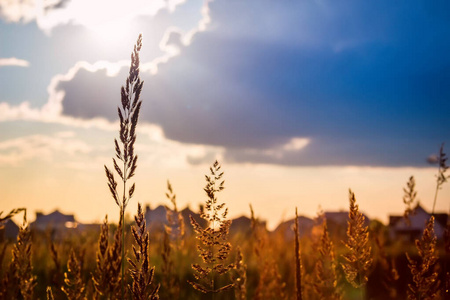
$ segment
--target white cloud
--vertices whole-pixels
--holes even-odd
[[[116,129],[115,125],[102,118],[97,118],[85,120],[63,115],[63,103],[65,95],[64,91],[58,90],[57,87],[60,82],[67,82],[72,80],[80,70],[85,70],[92,73],[101,71],[105,71],[107,76],[114,77],[118,75],[122,68],[128,68],[130,64],[129,59],[115,62],[103,61],[98,61],[92,64],[85,61],[79,61],[64,74],[55,75],[52,79],[47,89],[49,95],[48,102],[40,108],[32,108],[28,101],[23,102],[17,106],[13,106],[7,103],[0,103],[0,121],[27,120],[47,122],[52,122],[86,128],[93,127],[107,130]],[[202,14],[202,18],[195,27],[186,32],[176,27],[170,27],[165,30],[164,36],[159,44],[160,48],[164,54],[148,62],[142,61],[140,68],[141,72],[157,73],[159,64],[168,62],[171,58],[180,54],[181,47],[188,46],[193,36],[197,33],[205,30],[207,25],[210,21],[208,5],[211,1],[205,1],[201,9]],[[138,0],[132,3],[127,3],[126,7],[135,6],[133,9],[124,7],[114,2],[103,0],[96,4],[97,6],[102,4],[108,7],[108,11],[112,10],[117,12],[118,7],[126,10],[130,14],[146,13],[155,15],[162,7],[162,3],[171,11],[175,10],[177,6],[185,2],[185,0],[157,1],[158,4],[152,4],[154,8],[148,7],[148,1]],[[72,7],[76,7],[75,11],[82,10],[89,11],[92,1],[81,1],[77,4],[68,4],[66,8],[62,8],[68,10]],[[9,1],[0,0],[0,8],[8,6]],[[50,5],[48,1],[39,5]]]
[[[116,29],[121,28],[135,16],[142,15],[154,16],[160,9],[166,9],[173,13],[177,6],[185,2],[185,0],[156,0],[152,1],[144,0],[115,1],[105,0],[78,0],[74,1],[60,0],[23,0],[19,1],[9,0],[0,0],[0,17],[7,22],[19,23],[20,22],[27,23],[35,20],[40,29],[49,34],[53,28],[64,24],[71,23],[84,26],[92,30],[104,32],[106,28],[111,28],[114,24]]]
[[[9,66],[27,67],[31,64],[29,62],[25,60],[13,57],[11,58],[0,58],[0,67]]]
[[[35,0],[24,0],[20,1],[8,0],[0,0],[0,16],[7,22],[22,22],[26,23],[32,20],[36,17],[36,10],[37,6]]]
[[[302,137],[294,137],[290,139],[286,143],[277,145],[269,148],[253,148],[245,149],[244,152],[245,154],[255,156],[263,156],[271,158],[277,160],[281,160],[287,155],[294,153],[299,152],[311,143],[311,139]]]
[[[54,135],[56,136],[38,135],[34,135],[16,138],[0,142],[0,165],[17,165],[23,162],[36,158],[44,160],[51,160],[55,154],[74,155],[78,153],[82,153],[85,154],[91,152],[91,147],[84,142],[80,140],[63,137],[59,134]]]

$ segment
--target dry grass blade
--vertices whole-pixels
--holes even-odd
[[[371,252],[371,248],[369,244],[369,237],[368,226],[365,226],[365,218],[359,210],[354,194],[350,189],[349,194],[350,205],[349,218],[347,232],[347,242],[344,243],[348,251],[347,255],[343,255],[345,261],[342,265],[347,281],[352,284],[355,288],[361,288],[361,293],[365,292],[362,289],[368,281],[368,275],[373,261]]]
[[[122,279],[121,275],[122,259],[122,253],[123,246],[121,238],[123,230],[123,221],[122,216],[119,220],[118,226],[114,235],[114,239],[113,244],[109,246],[107,253],[106,264],[106,271],[108,280],[107,293],[110,297],[107,297],[107,299],[122,299],[122,292],[121,287]]]
[[[101,299],[101,296],[104,296],[108,294],[108,288],[110,280],[110,273],[108,269],[109,265],[108,256],[108,249],[109,227],[108,220],[106,215],[104,222],[101,226],[101,230],[100,235],[98,242],[98,248],[96,257],[96,268],[95,273],[91,275],[95,290],[94,295],[94,299]]]
[[[382,270],[384,271],[381,280],[383,285],[387,292],[387,295],[392,299],[398,299],[398,293],[395,287],[395,283],[399,278],[398,269],[397,271],[394,258],[389,260],[386,253],[384,239],[383,241],[379,234],[375,236],[375,243],[378,250],[378,261],[381,265]]]
[[[436,247],[437,239],[434,230],[434,216],[431,216],[424,230],[423,235],[421,240],[416,240],[416,247],[418,251],[419,259],[416,261],[411,258],[406,252],[406,254],[413,279],[413,284],[409,284],[408,299],[421,299],[425,300],[432,299],[439,299],[440,290],[439,292],[440,281],[438,279],[438,264],[437,266],[438,257]]]
[[[296,270],[295,274],[296,282],[296,298],[297,300],[301,300],[302,298],[302,290],[301,277],[302,269],[301,260],[300,247],[299,236],[298,215],[297,209],[296,207],[295,214],[294,230],[295,238],[295,262]]]
[[[118,107],[118,114],[120,122],[119,137],[121,144],[116,139],[114,140],[115,150],[115,157],[112,158],[114,168],[121,179],[123,184],[123,194],[121,199],[117,188],[118,184],[114,177],[114,173],[107,168],[109,167],[104,166],[106,175],[108,180],[108,186],[112,196],[118,206],[120,207],[121,219],[123,219],[127,205],[135,191],[135,183],[127,189],[127,181],[134,176],[137,166],[137,156],[134,152],[134,146],[136,139],[136,129],[142,102],[140,96],[144,82],[139,78],[139,64],[140,62],[139,55],[142,45],[142,35],[139,36],[131,56],[131,64],[128,78],[126,80],[126,84],[121,89],[121,107]],[[124,282],[124,274],[125,270],[124,263],[125,258],[124,247],[122,247],[122,283]],[[125,234],[124,227],[122,227],[122,245],[125,241]],[[121,297],[124,298],[125,289],[123,283],[122,285],[122,293]],[[117,162],[116,158],[123,163],[121,168]]]
[[[78,300],[85,299],[85,286],[82,280],[81,275],[81,259],[77,257],[76,252],[72,249],[67,265],[67,271],[64,275],[65,279],[64,278],[65,286],[61,288],[69,300]]]
[[[162,274],[162,287],[161,291],[166,299],[174,299],[179,295],[181,287],[180,286],[180,279],[174,268],[176,254],[180,254],[182,245],[183,247],[185,232],[184,219],[182,215],[178,210],[176,200],[176,195],[173,190],[172,186],[168,180],[167,185],[167,190],[166,197],[172,203],[172,208],[166,205],[166,211],[167,225],[165,225],[164,238],[163,237],[162,264],[161,268]]]
[[[225,207],[224,203],[219,204],[216,194],[224,189],[224,181],[221,181],[223,174],[219,163],[216,161],[210,169],[210,175],[205,176],[207,183],[204,190],[208,198],[206,202],[205,209],[201,216],[204,220],[208,222],[208,226],[204,228],[198,224],[192,216],[189,218],[200,243],[198,247],[199,254],[205,266],[201,266],[198,264],[192,264],[194,275],[198,282],[188,281],[195,289],[205,293],[211,292],[216,293],[224,291],[233,287],[233,283],[217,289],[215,283],[216,279],[216,275],[222,275],[228,272],[233,268],[233,264],[225,264],[231,250],[231,245],[227,240],[231,221],[226,219],[228,210]]]
[[[314,289],[319,299],[323,299],[338,300],[342,299],[341,291],[338,287],[338,275],[336,271],[337,265],[336,257],[333,243],[330,238],[325,217],[323,217],[323,232],[320,240],[319,253],[320,257],[316,263],[314,272],[315,274],[315,278]]]
[[[33,298],[34,290],[36,283],[36,279],[32,272],[33,268],[31,262],[32,248],[31,234],[25,211],[22,225],[19,230],[19,233],[16,244],[15,244],[12,252],[13,256],[11,265],[13,266],[14,272],[15,277],[19,284],[20,293],[23,299],[27,300]]]
[[[51,287],[49,285],[46,290],[47,298],[47,300],[54,300],[54,299]]]
[[[167,185],[167,191],[166,195],[167,199],[171,202],[172,208],[166,205],[166,212],[167,224],[165,228],[166,233],[170,236],[170,240],[174,241],[177,249],[182,245],[185,234],[185,230],[184,219],[180,211],[178,210],[176,200],[176,195],[173,191],[172,186],[168,180]]]
[[[240,247],[237,247],[237,251],[236,258],[234,265],[234,270],[237,272],[231,276],[234,284],[235,298],[237,300],[243,300],[247,299],[247,291],[246,287],[247,277],[246,272],[247,274],[247,266],[244,262],[242,253]]]
[[[434,200],[433,203],[432,214],[434,214],[437,197],[439,189],[441,189],[442,186],[447,180],[450,176],[448,176],[445,174],[449,167],[447,163],[448,158],[444,152],[444,144],[442,144],[440,148],[439,155],[437,158],[438,166],[438,174],[436,175],[437,179],[437,181]]]
[[[152,287],[155,267],[150,267],[149,258],[149,234],[146,228],[146,223],[140,202],[138,204],[138,211],[135,220],[136,226],[132,226],[132,232],[137,248],[133,245],[134,260],[127,259],[131,266],[130,268],[130,272],[133,282],[131,286],[129,286],[133,299],[141,300],[148,299],[154,300],[159,299],[158,291],[160,286]]]
[[[254,298],[255,300],[272,299],[287,299],[285,292],[286,283],[282,281],[277,262],[276,262],[270,242],[267,229],[264,224],[259,221],[255,216],[252,206],[250,204],[252,230],[253,234],[253,241],[254,245],[253,250],[258,263],[258,271],[259,275],[258,284],[256,289]]]
[[[408,181],[407,183],[407,187],[403,189],[404,193],[403,200],[406,206],[404,214],[404,218],[407,223],[409,226],[411,225],[410,216],[414,215],[415,211],[414,207],[416,202],[418,203],[417,195],[417,191],[415,191],[415,181],[414,176],[411,176]]]

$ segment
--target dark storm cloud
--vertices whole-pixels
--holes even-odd
[[[374,4],[351,0],[344,4],[333,1],[217,1],[211,4],[211,30],[195,36],[191,45],[182,49],[181,55],[160,66],[156,76],[144,75],[144,102],[142,119],[162,126],[168,138],[184,142],[224,146],[228,160],[239,162],[260,162],[293,165],[425,165],[425,159],[441,142],[449,139],[450,81],[450,41],[447,37],[450,32],[450,17],[447,2],[399,1],[379,1]],[[102,116],[112,118],[114,114],[105,113],[104,105],[113,98],[117,99],[119,83],[113,78],[106,78],[103,73],[79,72],[72,81],[60,85],[66,92],[64,110],[66,114],[87,118]],[[294,137],[311,138],[311,143],[299,151],[282,152],[277,157],[265,151],[284,144]],[[174,34],[169,40],[172,44],[179,44]],[[99,83],[87,88],[94,80]],[[127,76],[120,73],[120,81]]]

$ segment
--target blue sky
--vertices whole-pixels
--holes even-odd
[[[139,33],[143,33],[144,45],[141,55],[141,77],[145,81],[141,117],[141,146],[145,154],[154,157],[161,169],[177,165],[185,171],[209,165],[216,157],[234,169],[267,166],[280,170],[310,168],[386,168],[394,172],[407,169],[417,173],[431,170],[426,158],[436,153],[443,142],[449,143],[450,78],[450,4],[446,1],[325,1],[224,0],[206,1],[194,0],[152,1],[135,0],[126,5],[119,2],[76,0],[23,1],[19,4],[0,0],[0,129],[0,170],[8,170],[45,162],[55,168],[82,169],[86,160],[108,163],[112,145],[107,144],[115,132],[120,88],[127,75],[131,50]]]

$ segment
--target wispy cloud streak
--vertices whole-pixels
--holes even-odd
[[[29,67],[30,65],[30,63],[26,60],[20,59],[13,57],[9,58],[0,58],[0,67],[10,66],[25,67]]]

